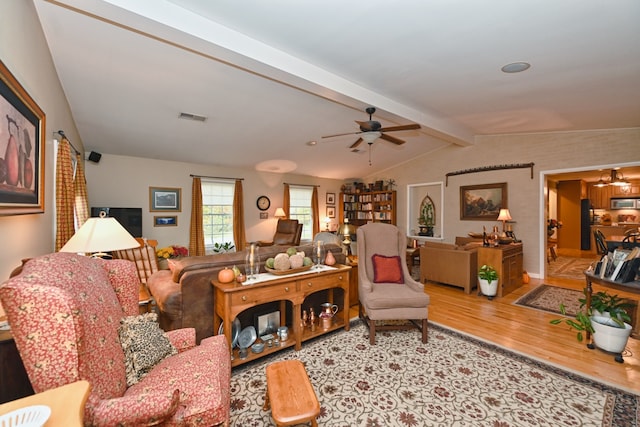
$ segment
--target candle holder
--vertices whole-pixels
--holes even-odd
[[[256,276],[259,272],[260,261],[259,252],[259,245],[256,243],[251,243],[247,250],[246,261],[246,275],[248,280],[256,279]]]

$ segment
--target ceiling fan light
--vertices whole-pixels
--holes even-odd
[[[371,131],[373,132],[365,132],[361,134],[361,138],[368,144],[371,144],[377,139],[381,136],[381,132],[375,131]]]

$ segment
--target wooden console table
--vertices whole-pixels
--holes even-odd
[[[232,342],[232,325],[236,316],[247,309],[271,302],[280,302],[280,325],[287,325],[293,332],[287,340],[274,347],[265,346],[264,351],[258,354],[254,354],[249,350],[247,358],[243,359],[239,358],[238,350],[233,350],[232,366],[239,365],[294,345],[298,352],[301,348],[302,342],[342,327],[349,331],[349,282],[351,266],[336,265],[336,269],[317,272],[311,270],[307,273],[298,275],[280,276],[273,275],[273,280],[266,281],[248,285],[233,283],[222,284],[215,280],[211,280],[214,287],[214,330],[219,330],[222,321],[224,334],[230,346]],[[328,302],[334,303],[334,289],[342,289],[343,301],[337,301],[338,306],[341,302],[343,309],[337,312],[333,319],[332,327],[325,330],[319,326],[313,331],[306,328],[302,330],[300,323],[302,315],[302,307],[307,297],[319,291],[329,290]],[[292,319],[286,319],[286,301],[292,302]]]
[[[51,415],[43,427],[66,426],[64,427],[83,426],[84,408],[87,399],[90,393],[91,386],[88,381],[82,380],[40,393],[13,401],[0,405],[0,415],[6,414],[12,411],[34,405],[45,405],[51,408]]]
[[[490,265],[498,272],[498,280],[497,297],[501,297],[508,294],[522,285],[523,267],[523,247],[522,243],[514,243],[506,245],[500,245],[496,247],[478,247],[477,262],[478,268],[485,264]],[[480,292],[479,286],[477,291]]]

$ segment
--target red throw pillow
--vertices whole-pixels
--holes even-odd
[[[385,255],[374,254],[372,258],[374,273],[374,283],[396,283],[403,284],[404,280],[401,262],[401,258],[398,256],[383,256]]]

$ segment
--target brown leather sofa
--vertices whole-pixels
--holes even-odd
[[[469,294],[477,285],[477,273],[478,269],[477,260],[477,248],[481,246],[482,242],[474,239],[464,238],[456,238],[456,244],[451,244],[435,242],[426,242],[420,249],[420,281],[424,283],[429,282],[436,282],[463,288],[465,293]]]
[[[217,277],[218,272],[226,267],[230,268],[234,266],[242,267],[245,263],[246,251],[208,255],[170,260],[170,270],[161,270],[151,275],[147,283],[150,291],[156,301],[160,326],[166,331],[188,327],[194,327],[196,331],[196,338],[198,343],[204,338],[214,335],[213,324],[213,313],[214,301],[211,280]],[[264,264],[266,260],[280,252],[284,252],[289,246],[275,246],[260,247],[260,270],[264,273]],[[345,263],[345,257],[342,253],[342,248],[337,245],[326,245],[324,249],[331,250],[338,263]],[[310,256],[312,248],[311,244],[296,247]]]

